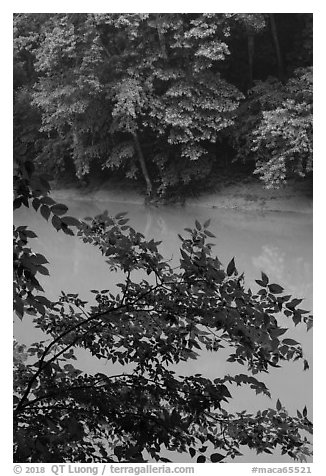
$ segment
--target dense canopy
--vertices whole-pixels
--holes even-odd
[[[207,178],[222,166],[247,164],[251,170],[261,178],[267,187],[278,187],[293,177],[304,177],[312,171],[312,14],[226,14],[222,13],[188,14],[14,14],[15,158],[28,157],[49,172],[61,175],[71,169],[81,179],[94,170],[99,174],[101,170],[114,171],[145,184],[148,195],[172,193],[181,185],[196,183]]]

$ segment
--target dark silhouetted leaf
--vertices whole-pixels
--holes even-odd
[[[61,218],[62,222],[69,226],[76,226],[76,227],[80,226],[80,221],[77,219],[73,217],[69,216],[65,216]]]
[[[66,205],[62,204],[56,204],[51,207],[51,212],[56,215],[63,215],[67,212],[68,208]]]
[[[284,288],[277,284],[272,284],[268,286],[270,292],[274,294],[278,294],[283,292]]]
[[[290,308],[288,309],[292,309],[294,308],[298,305],[304,300],[302,299],[292,299],[291,301],[286,304],[286,307]]]
[[[190,447],[189,449],[189,453],[192,458],[195,456],[196,452],[196,450],[194,448]]]
[[[45,275],[49,275],[49,272],[47,268],[43,266],[39,265],[41,266],[37,266],[37,270],[40,274]]]
[[[234,273],[236,269],[235,265],[235,261],[233,257],[232,259],[229,263],[227,267],[227,275],[230,276]]]
[[[20,197],[15,199],[14,198],[13,205],[14,210],[20,208],[20,207],[22,203],[22,199]]]
[[[124,216],[128,214],[128,212],[121,212],[115,215],[115,219],[119,220],[120,219],[124,217]]]
[[[216,453],[212,454],[210,458],[213,463],[217,463],[219,462],[225,458],[225,455],[220,454]]]
[[[54,200],[50,197],[49,196],[45,196],[40,199],[41,203],[45,205],[51,205],[55,204],[55,200]]]
[[[57,231],[61,229],[61,220],[58,216],[54,215],[52,218],[52,224]]]
[[[199,452],[203,453],[206,452],[206,451],[208,447],[206,446],[201,446],[203,447],[199,448]]]
[[[269,281],[269,279],[267,275],[263,272],[261,274],[261,279],[263,283],[263,286],[267,287],[266,286],[268,285]]]
[[[40,212],[43,217],[44,217],[47,221],[49,217],[51,212],[50,211],[49,207],[45,205],[42,205],[40,209]]]
[[[37,211],[41,204],[40,200],[38,198],[34,198],[32,202],[32,205],[35,210],[36,211]]]
[[[37,236],[33,231],[29,230],[25,230],[23,233],[26,237],[31,238],[36,238]]]
[[[283,339],[282,343],[288,345],[290,345],[294,346],[299,344],[298,342],[292,339],[286,338],[287,339]]]
[[[24,313],[24,306],[23,302],[19,296],[17,296],[14,302],[14,310],[19,318],[21,320],[22,320]]]

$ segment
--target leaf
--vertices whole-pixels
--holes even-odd
[[[77,219],[71,216],[65,216],[61,218],[62,222],[69,226],[76,226],[76,227],[80,226],[80,221]]]
[[[48,206],[44,205],[42,205],[40,209],[40,212],[43,217],[44,217],[47,221],[50,215],[50,210]]]
[[[46,306],[50,306],[51,304],[51,302],[44,296],[35,296],[35,300],[40,303]]]
[[[14,210],[20,208],[22,201],[21,197],[17,198],[15,198],[13,202],[13,206]]]
[[[45,275],[47,275],[48,277],[49,273],[49,272],[47,268],[43,266],[39,265],[41,266],[37,266],[37,270],[40,274]]]
[[[74,232],[64,224],[62,224],[62,229],[64,233],[70,236],[74,236]]]
[[[278,294],[283,292],[284,290],[284,288],[277,284],[272,284],[268,286],[270,292],[274,294]]]
[[[44,315],[45,313],[45,309],[43,305],[44,304],[39,303],[35,300],[32,305],[39,313]]]
[[[299,345],[299,342],[295,341],[296,340],[285,338],[287,339],[283,339],[282,343],[288,345],[293,345],[291,346]]]
[[[197,221],[199,220],[195,220],[195,225],[198,231],[200,231],[202,228],[201,224]]]
[[[198,463],[205,463],[206,461],[206,457],[204,455],[200,455],[200,457],[199,455],[196,461]]]
[[[287,307],[290,309],[293,309],[294,308],[304,300],[302,299],[292,299],[292,301],[287,303],[286,306]]]
[[[190,447],[188,451],[189,451],[190,456],[193,458],[195,456],[196,452],[196,450],[194,448]]]
[[[198,450],[202,453],[206,452],[206,451],[208,447],[207,446],[203,446]]]
[[[269,281],[269,279],[267,275],[263,272],[261,273],[262,279],[263,284],[264,282],[263,286],[266,287],[268,285]]]
[[[288,329],[286,328],[281,328],[277,327],[277,328],[271,330],[271,334],[275,337],[278,337],[282,335],[288,331]]]
[[[225,455],[220,454],[216,453],[215,453],[213,454],[212,454],[210,458],[213,463],[217,463],[221,461],[221,460],[225,458]]]
[[[55,214],[52,218],[52,224],[57,231],[59,231],[61,228],[61,219],[56,215]]]
[[[59,215],[59,216],[65,214],[67,212],[68,208],[66,205],[62,204],[56,204],[51,207],[52,214]]]
[[[214,238],[217,236],[215,235],[208,230],[206,230],[205,229],[204,234],[209,237]]]
[[[282,408],[282,405],[279,399],[278,399],[276,404],[276,408],[279,412]]]
[[[13,401],[14,405],[17,405],[20,401],[20,400],[15,394],[13,397]]]
[[[14,302],[14,310],[19,318],[21,320],[22,320],[24,313],[24,306],[23,302],[20,297],[17,296],[15,301]]]
[[[55,204],[55,200],[54,200],[50,197],[46,196],[44,197],[43,197],[39,200],[43,203],[41,204],[47,205],[51,205]]]
[[[302,415],[305,417],[307,417],[307,410],[306,405],[303,410]]]
[[[26,237],[33,238],[37,237],[37,236],[33,231],[29,230],[25,230],[23,233]]]
[[[115,215],[115,219],[119,220],[119,219],[124,217],[124,216],[128,214],[128,212],[121,212]]]
[[[29,208],[29,204],[28,197],[24,196],[22,196],[21,199],[22,203],[28,208]]]
[[[35,256],[31,256],[31,258],[30,258],[33,263],[37,265],[44,264],[48,263],[48,261],[44,256],[40,254],[36,254]]]
[[[227,267],[227,275],[230,276],[234,273],[236,269],[235,264],[234,258],[232,258],[232,259],[229,263]]]
[[[32,202],[32,205],[35,210],[36,211],[37,211],[41,204],[40,200],[38,198],[34,198]]]
[[[206,228],[210,225],[211,221],[211,219],[208,219],[208,220],[204,222],[203,227]]]

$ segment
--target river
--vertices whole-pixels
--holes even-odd
[[[239,271],[245,273],[245,280],[248,286],[255,288],[254,280],[260,277],[260,272],[264,271],[272,281],[282,285],[287,293],[299,298],[305,298],[302,307],[312,311],[312,214],[287,211],[273,211],[218,208],[198,205],[156,207],[143,205],[141,201],[134,203],[132,199],[121,202],[103,198],[96,200],[81,196],[71,197],[63,202],[69,207],[69,214],[78,218],[95,215],[107,209],[110,214],[126,211],[130,219],[130,224],[147,237],[162,240],[161,253],[167,257],[176,258],[180,241],[176,233],[182,234],[185,227],[192,227],[196,218],[201,222],[211,218],[210,230],[216,235],[215,253],[225,266],[234,257]],[[42,284],[50,297],[56,299],[60,291],[79,293],[82,298],[91,299],[90,289],[103,289],[113,285],[114,278],[108,272],[107,266],[98,249],[82,242],[78,238],[59,233],[35,211],[24,207],[15,212],[14,223],[27,225],[38,234],[38,238],[32,240],[33,250],[45,255],[49,262],[50,278],[43,279]],[[312,412],[312,367],[307,371],[303,371],[301,362],[284,365],[283,369],[276,369],[261,378],[272,391],[273,400],[253,394],[251,390],[243,389],[236,391],[229,407],[231,412],[246,409],[251,411],[275,405],[277,397],[293,415],[307,405],[309,417]],[[193,361],[181,372],[194,373],[200,372],[208,378],[235,372],[234,364],[226,363],[220,355],[205,354],[197,361]],[[15,321],[15,337],[20,341],[28,344],[37,340],[38,336],[27,315],[22,322]],[[307,333],[303,326],[293,327],[289,321],[291,336],[302,343],[306,358],[312,363],[312,332]],[[237,462],[285,462],[291,460],[286,456],[260,455],[248,451]],[[90,372],[97,371],[91,358],[81,354],[82,368]],[[172,460],[182,462],[189,461],[182,455],[177,455]]]

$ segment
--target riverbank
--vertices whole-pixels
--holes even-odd
[[[185,201],[184,205],[222,209],[235,209],[251,211],[272,211],[306,213],[312,213],[313,207],[313,201],[311,187],[307,182],[291,182],[282,188],[274,190],[269,190],[264,188],[261,182],[247,177],[245,180],[226,184],[218,184],[215,190],[206,193],[202,193],[196,197],[188,197]],[[68,185],[60,186],[56,183],[53,188],[53,195],[57,200],[66,201],[79,199],[102,202],[109,202],[125,204],[130,203],[140,205],[144,203],[145,198],[141,191],[130,184],[123,182],[112,181],[108,180],[99,184],[92,184],[84,188],[78,188],[74,185]],[[155,206],[161,206],[156,201]]]
[[[209,193],[196,199],[192,199],[188,201],[189,204],[214,208],[237,209],[251,211],[272,211],[289,212],[312,213],[313,207],[313,199],[310,187],[305,183],[295,183],[291,182],[282,188],[272,190],[264,188],[261,182],[248,179],[246,182],[231,184],[221,187],[213,193]]]

